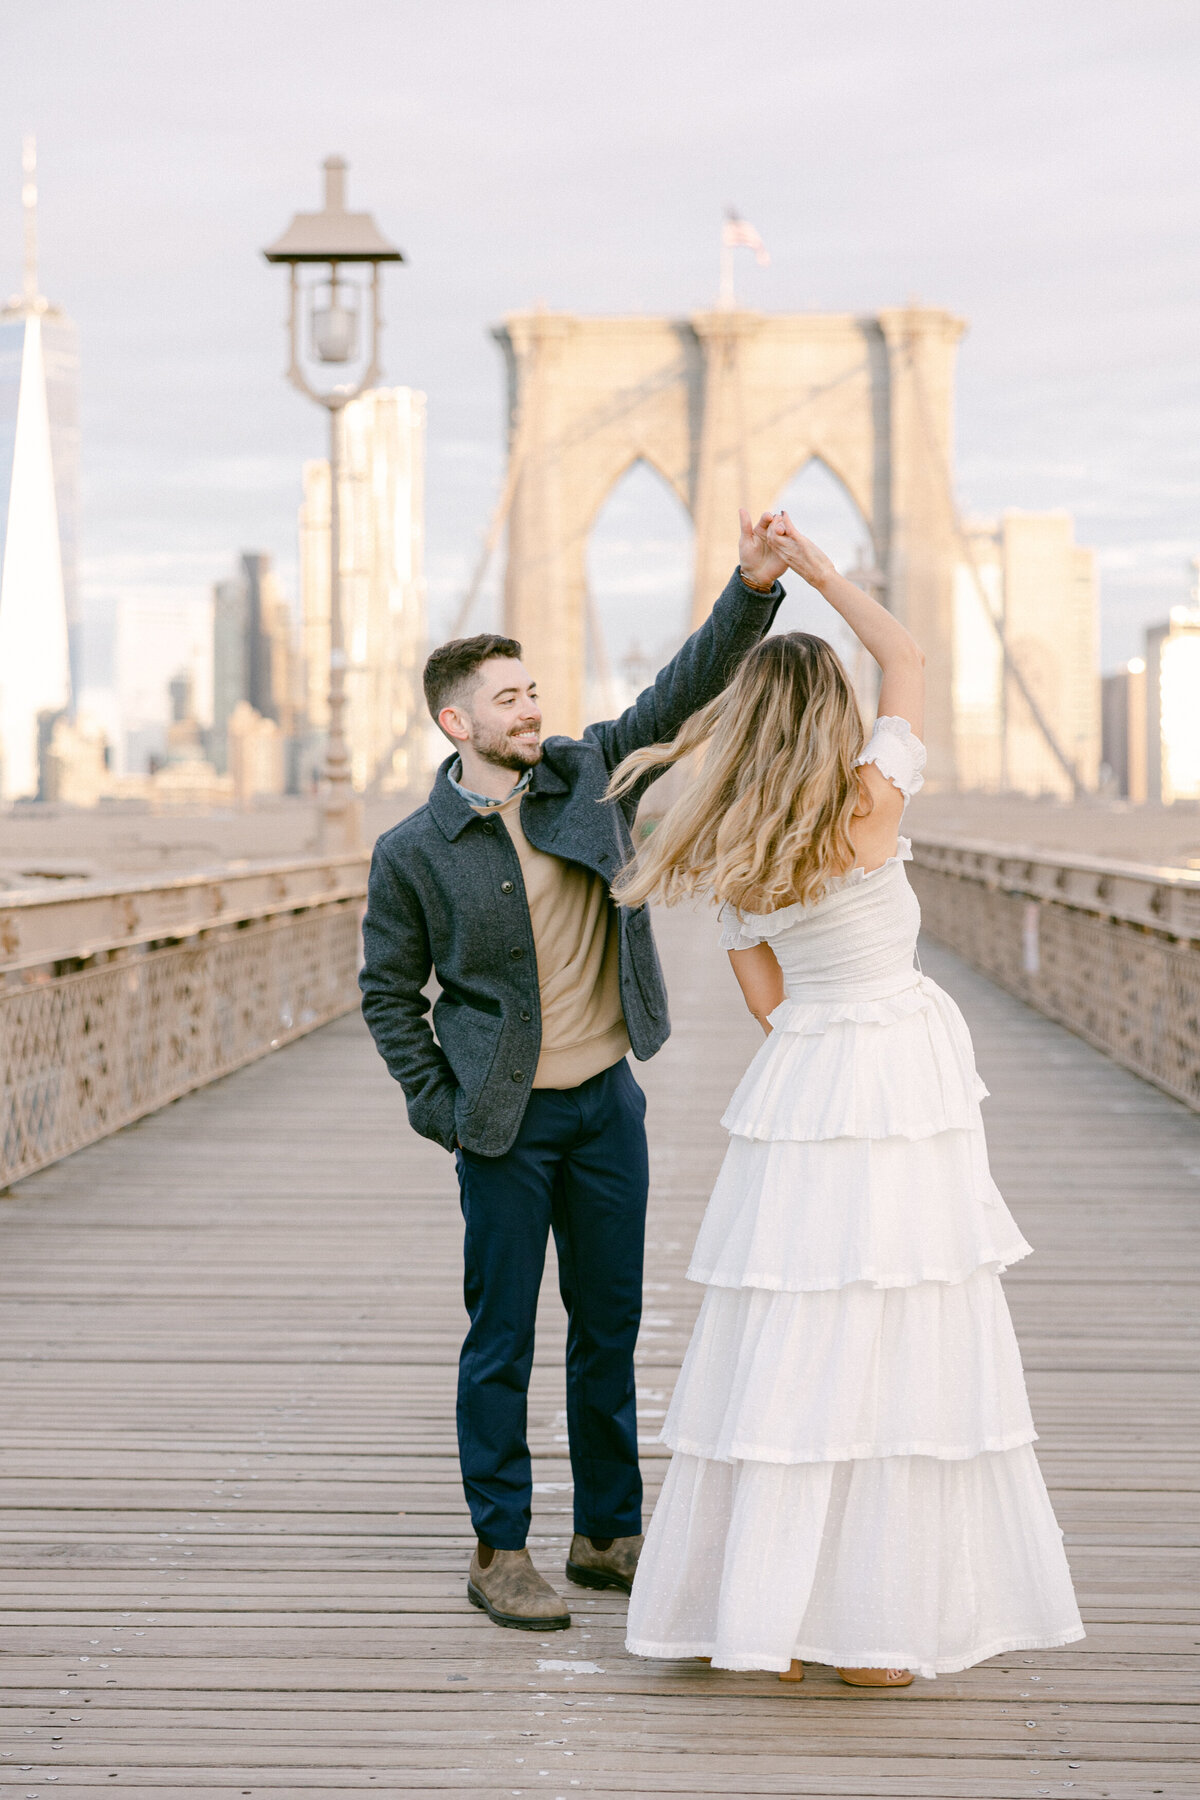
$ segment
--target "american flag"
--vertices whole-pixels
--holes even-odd
[[[770,260],[769,254],[758,231],[748,222],[740,217],[734,210],[728,210],[723,225],[722,245],[725,249],[746,248],[754,251],[759,267],[768,267]]]

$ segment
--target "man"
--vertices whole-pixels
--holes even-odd
[[[575,1529],[565,1573],[580,1586],[630,1590],[642,1541],[633,1355],[640,1320],[647,1169],[643,1097],[625,1057],[652,1057],[669,1034],[666,998],[647,911],[617,907],[608,885],[632,854],[631,826],[642,787],[615,805],[603,802],[611,771],[635,748],[671,738],[686,718],[722,691],[739,661],[768,631],[782,596],[782,563],[767,541],[768,514],[755,527],[742,512],[739,568],[702,626],[622,717],[541,744],[538,693],[515,641],[490,634],[443,645],[427,661],[424,685],[430,712],[456,751],[439,770],[428,802],[377,842],[364,929],[363,1012],[391,1074],[403,1085],[412,1125],[456,1156],[465,1231],[465,1296],[470,1322],[458,1370],[458,1435],[464,1488],[477,1538],[467,1596],[498,1624],[543,1631],[569,1627],[568,1608],[534,1567],[525,1548],[533,1496],[525,1417],[536,1309],[549,1231],[553,1230],[567,1317],[567,1403]],[[441,986],[430,1029],[425,988],[432,970]]]

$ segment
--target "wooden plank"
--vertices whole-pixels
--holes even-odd
[[[552,1640],[494,1630],[464,1602],[469,1533],[453,1446],[454,1369],[461,1333],[458,1215],[449,1159],[408,1132],[401,1104],[357,1021],[347,1019],[33,1178],[0,1200],[0,1614],[6,1653],[0,1721],[0,1794],[130,1792],[160,1800],[207,1791],[313,1796],[361,1793],[914,1796],[918,1800],[1012,1800],[1041,1792],[1123,1800],[1196,1791],[1196,1628],[1196,1198],[1200,1185],[1200,1122],[936,950],[923,959],[965,1005],[993,1097],[987,1111],[996,1174],[1038,1254],[1007,1277],[1051,1483],[1090,1633],[1065,1651],[1013,1656],[882,1699],[851,1692],[819,1668],[795,1691],[771,1678],[626,1657],[620,1597],[570,1591],[576,1624]],[[653,1194],[638,1385],[649,1493],[666,1467],[656,1436],[701,1294],[682,1274],[724,1140],[716,1121],[754,1043],[706,921],[680,914],[663,929],[676,1037],[641,1074],[651,1102]],[[561,1368],[563,1322],[548,1272],[531,1403],[536,1557],[559,1585],[571,1516]],[[577,1660],[600,1674],[538,1667]]]

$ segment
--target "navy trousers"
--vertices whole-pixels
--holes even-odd
[[[644,1124],[645,1098],[625,1060],[571,1090],[533,1090],[516,1142],[504,1156],[491,1158],[460,1150],[456,1154],[465,1227],[465,1300],[471,1323],[460,1357],[457,1420],[464,1489],[477,1537],[498,1550],[525,1546],[533,1498],[527,1434],[527,1392],[534,1351],[535,1318],[549,1232],[556,1238],[560,1290],[567,1314],[567,1412],[576,1531],[595,1537],[629,1536],[641,1531],[642,1484],[638,1467],[633,1356],[640,1320],[648,1165]]]

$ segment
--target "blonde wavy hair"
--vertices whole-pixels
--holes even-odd
[[[862,720],[843,666],[828,642],[807,633],[793,632],[765,639],[744,658],[728,688],[688,720],[672,741],[641,748],[622,761],[609,782],[608,798],[625,796],[653,770],[671,766],[696,750],[704,753],[692,778],[612,886],[616,899],[629,906],[653,899],[668,905],[701,894],[748,912],[765,913],[820,897],[831,877],[849,870],[855,858],[847,827],[854,813],[870,807],[855,764],[864,742]]]

